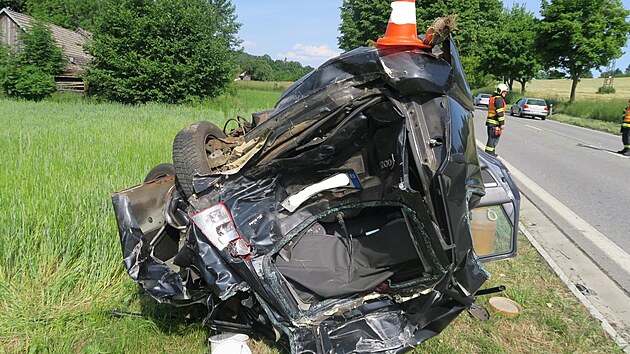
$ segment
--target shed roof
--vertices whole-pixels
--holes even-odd
[[[47,24],[53,36],[58,44],[63,50],[69,62],[67,68],[68,71],[82,71],[82,67],[93,58],[84,51],[82,46],[87,40],[91,39],[92,34],[80,28],[75,31],[51,24]],[[0,15],[5,14],[22,29],[27,30],[31,27],[35,20],[33,17],[4,8],[0,11]]]

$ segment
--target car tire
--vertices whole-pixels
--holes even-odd
[[[181,130],[176,136],[174,140],[172,154],[175,173],[179,183],[185,196],[189,197],[194,194],[193,179],[196,175],[208,175],[214,172],[210,167],[208,154],[212,153],[208,145],[211,140],[225,138],[226,134],[215,124],[205,121],[199,121]]]
[[[174,167],[172,163],[163,163],[156,166],[149,171],[144,179],[144,183],[146,183],[159,178],[167,176],[175,175],[175,171]]]

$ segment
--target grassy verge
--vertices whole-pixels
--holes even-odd
[[[235,81],[235,86],[239,89],[246,89],[264,91],[276,91],[281,92],[293,84],[293,82],[276,82],[254,81]]]
[[[152,166],[170,160],[172,141],[177,131],[195,121],[209,120],[222,125],[228,118],[266,109],[275,103],[280,92],[246,89],[233,96],[227,96],[193,106],[93,104],[85,101],[67,102],[53,100],[36,103],[0,99],[0,208],[0,352],[66,353],[71,352],[102,353],[139,353],[152,352],[201,353],[205,351],[206,330],[194,320],[194,313],[152,303],[128,278],[123,269],[115,222],[110,202],[110,192],[139,183]],[[484,323],[475,321],[463,315],[441,335],[419,348],[417,353],[524,352],[616,352],[614,345],[546,267],[526,242],[521,242],[521,254],[517,259],[490,265],[494,278],[489,285],[508,284],[508,295],[525,307],[524,313],[516,319],[507,319],[496,316]],[[261,341],[252,345],[254,353],[278,353],[277,349]],[[146,318],[111,316],[111,309],[146,314]]]
[[[614,134],[619,134],[620,127],[620,123],[616,123],[598,120],[587,118],[577,117],[564,114],[555,114],[548,117],[548,119],[570,124],[587,128],[600,131],[606,132]]]
[[[439,336],[430,340],[413,353],[584,353],[623,353],[604,333],[597,321],[590,317],[587,311],[556,276],[523,235],[519,239],[519,255],[515,259],[488,264],[487,267],[494,277],[483,287],[506,285],[508,290],[501,295],[513,299],[523,307],[522,313],[515,318],[507,318],[498,314],[493,314],[488,322],[481,322],[463,314]],[[485,306],[490,295],[480,297],[479,303]]]

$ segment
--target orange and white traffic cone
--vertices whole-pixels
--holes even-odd
[[[386,31],[385,36],[377,40],[376,46],[409,46],[423,48],[430,48],[430,46],[418,39],[417,34],[416,13],[415,0],[398,0],[391,3],[392,10]]]

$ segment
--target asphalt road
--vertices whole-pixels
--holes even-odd
[[[506,127],[496,150],[500,157],[521,172],[574,213],[595,229],[594,232],[604,236],[621,249],[618,253],[606,252],[605,248],[599,247],[593,238],[585,237],[584,228],[566,220],[557,206],[546,202],[545,198],[540,198],[530,190],[521,188],[522,192],[544,213],[579,247],[628,293],[630,293],[630,269],[625,261],[620,263],[618,255],[626,257],[630,254],[630,157],[624,157],[614,152],[622,148],[621,136],[609,134],[547,120],[508,116],[506,118]],[[475,115],[475,136],[484,146],[487,138],[485,123],[486,112],[485,108],[477,108]]]

